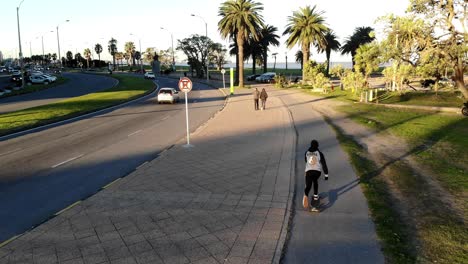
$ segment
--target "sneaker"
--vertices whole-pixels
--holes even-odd
[[[318,208],[314,207],[313,206],[310,210],[310,212],[319,212]]]
[[[318,199],[319,201],[319,196],[317,195],[313,195],[313,200],[317,201]]]
[[[303,205],[304,209],[307,209],[309,206],[308,196],[304,195],[303,198]]]

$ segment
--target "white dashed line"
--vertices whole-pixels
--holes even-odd
[[[84,155],[79,155],[79,156],[72,158],[71,158],[67,160],[57,164],[53,166],[52,167],[52,168],[56,168],[64,164],[80,158]]]
[[[140,169],[142,167],[149,162],[147,161],[145,162],[136,168],[136,170]]]
[[[142,132],[142,130],[138,130],[138,131],[132,133],[128,135],[128,137],[132,136],[141,132]]]

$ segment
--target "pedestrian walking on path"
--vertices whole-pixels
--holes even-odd
[[[266,88],[263,88],[260,94],[260,98],[262,103],[261,109],[264,110],[266,107],[266,101],[268,97],[268,95],[265,89]]]
[[[309,149],[305,153],[305,163],[306,161],[305,172],[306,172],[305,179],[306,184],[304,192],[303,203],[304,208],[307,209],[309,206],[309,198],[308,200],[309,193],[313,183],[314,193],[313,198],[314,202],[318,202],[319,198],[318,193],[318,180],[321,175],[322,169],[325,175],[325,180],[328,180],[328,169],[325,158],[322,152],[318,149],[319,145],[318,141],[314,139],[311,142]],[[316,205],[311,210],[317,210]]]
[[[253,92],[254,106],[255,110],[259,110],[259,101],[260,93],[256,87],[255,90]]]

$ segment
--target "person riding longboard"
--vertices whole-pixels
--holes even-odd
[[[318,140],[312,140],[309,149],[305,153],[305,163],[306,161],[305,170],[305,179],[306,185],[304,190],[303,205],[305,209],[309,209],[309,193],[313,184],[314,189],[313,202],[310,204],[312,205],[311,212],[319,212],[319,205],[318,184],[318,180],[321,175],[322,169],[325,175],[325,180],[328,180],[328,168],[326,162],[325,157],[322,152],[318,149],[319,145]]]

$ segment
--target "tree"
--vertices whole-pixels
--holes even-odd
[[[116,60],[115,56],[117,52],[117,40],[113,38],[111,38],[111,39],[108,43],[108,50],[111,55],[113,58],[113,66],[115,69],[115,60]]]
[[[71,51],[67,51],[66,56],[67,61],[67,65],[70,67],[71,66],[71,62],[73,59],[73,53]]]
[[[96,43],[94,49],[95,51],[98,56],[98,60],[100,61],[100,54],[102,53],[103,49],[101,45],[102,44]]]
[[[52,54],[52,58],[55,62],[57,59],[57,54],[55,53]]]
[[[249,0],[229,0],[222,3],[219,9],[218,15],[222,17],[218,24],[218,29],[222,37],[225,39],[229,37],[235,32],[235,38],[238,49],[239,65],[239,86],[243,88],[244,82],[244,45],[250,35],[251,36],[258,41],[259,37],[257,33],[259,28],[263,25],[263,18],[259,12],[263,10],[263,4]]]
[[[340,50],[341,46],[340,42],[337,40],[337,36],[335,34],[332,30],[329,30],[325,35],[325,46],[317,46],[319,52],[325,52],[327,61],[326,75],[329,76],[330,61],[331,51],[336,51]]]
[[[220,70],[226,62],[226,55],[227,49],[225,49],[221,43],[214,43],[210,46],[210,50],[209,54],[210,54],[209,62],[217,66],[217,70]]]
[[[208,53],[206,48],[207,44],[209,48],[213,43],[207,36],[193,35],[189,38],[187,38],[178,41],[177,50],[182,50],[188,59],[188,63],[192,68],[196,70],[198,77],[203,77],[202,69],[206,69],[207,57]]]
[[[126,42],[125,44],[125,48],[124,48],[126,56],[127,64],[129,64],[128,60],[131,58],[132,60],[132,66],[136,65],[135,64],[135,60],[134,56],[135,50],[135,46],[133,42]]]
[[[154,47],[149,47],[151,48],[147,48],[145,52],[143,54],[143,60],[148,63],[151,64],[153,61],[154,55],[155,57],[156,52]]]
[[[356,28],[352,36],[348,37],[348,38],[345,42],[345,44],[341,47],[342,53],[342,55],[350,53],[352,57],[353,68],[355,63],[355,62],[354,58],[356,54],[356,51],[359,47],[361,45],[372,42],[375,38],[374,34],[373,33],[373,28],[369,27],[360,27]]]
[[[122,61],[124,58],[124,53],[122,52],[117,52],[113,55],[115,56],[115,61],[116,59],[119,65],[121,65],[123,64]],[[119,63],[120,60],[120,64]]]
[[[138,51],[136,51],[134,55],[135,60],[137,60],[140,66],[141,62],[141,59],[142,57],[140,52]]]
[[[367,80],[369,75],[374,71],[378,70],[381,59],[381,54],[379,45],[376,43],[369,43],[360,46],[356,51],[355,60],[355,67],[356,71],[360,71],[364,74],[364,78]]]
[[[263,54],[262,53],[263,65],[263,69],[264,73],[267,72],[267,60],[269,48],[270,45],[277,46],[279,46],[279,36],[275,33],[279,30],[277,28],[271,25],[264,25],[262,28],[260,36],[260,44],[262,48]]]
[[[299,62],[301,66],[301,72],[303,69],[303,54],[301,50],[298,50],[295,54],[295,60],[298,64]]]
[[[91,58],[91,50],[88,48],[86,48],[83,53],[85,58],[86,58],[87,64],[87,68],[89,68],[89,61]]]
[[[467,59],[468,49],[467,41],[468,35],[466,27],[466,21],[468,21],[468,2],[465,0],[441,0],[437,1],[429,0],[410,0],[410,4],[409,11],[414,14],[419,16],[426,21],[429,25],[433,25],[433,29],[432,34],[433,38],[430,45],[424,48],[422,52],[427,54],[436,53],[440,53],[446,60],[454,70],[454,74],[453,78],[457,87],[468,101],[468,92],[464,82],[464,74],[468,69]]]
[[[311,9],[309,5],[304,8],[300,8],[299,11],[294,11],[292,16],[288,16],[288,23],[283,35],[290,34],[286,42],[288,48],[291,48],[297,44],[301,45],[303,56],[303,61],[304,65],[307,65],[310,57],[310,45],[312,44],[322,46],[325,44],[325,35],[329,28],[325,25],[324,18],[321,16],[324,12],[316,10],[316,5]],[[305,73],[303,69],[303,78],[305,81]]]
[[[249,37],[245,44],[244,45],[244,60],[247,60],[250,56],[252,59],[252,73],[255,74],[256,72],[256,65],[257,59],[258,57],[263,55],[262,47],[259,40],[255,40],[254,36],[249,36]]]

